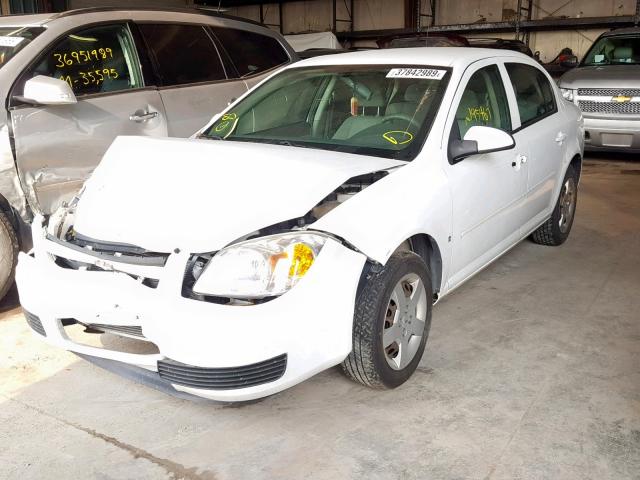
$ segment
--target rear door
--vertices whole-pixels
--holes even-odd
[[[515,136],[526,142],[527,174],[527,199],[526,204],[527,220],[538,224],[549,212],[555,203],[555,198],[552,198],[560,168],[566,153],[566,139],[568,134],[563,116],[559,113],[553,88],[545,73],[533,66],[522,63],[509,62],[505,65],[515,96],[520,125]]]
[[[117,135],[167,136],[167,126],[163,104],[156,89],[145,87],[140,61],[127,23],[114,23],[82,28],[70,32],[54,43],[23,72],[13,89],[10,111],[17,165],[31,203],[35,203],[45,214],[55,210],[62,201],[72,197],[101,159],[104,153]],[[24,83],[37,74],[57,78],[68,82],[77,97],[77,103],[70,105],[35,106],[15,99],[23,94]]]
[[[159,90],[167,114],[170,136],[185,137],[192,135],[206,124],[212,116],[226,108],[229,102],[246,92],[247,86],[237,76],[228,65],[224,65],[219,51],[209,30],[203,25],[192,24],[148,23],[137,23],[158,76]]]

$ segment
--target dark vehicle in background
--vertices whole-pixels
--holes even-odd
[[[524,43],[520,40],[513,39],[491,38],[467,38],[470,47],[484,48],[501,49],[516,51],[524,54],[530,57],[534,57],[533,51]]]
[[[567,47],[562,49],[558,55],[554,59],[547,63],[543,63],[544,67],[550,75],[554,78],[560,77],[565,73],[578,65],[578,59],[570,48]]]
[[[640,26],[610,31],[602,34],[594,43],[578,66],[562,76],[558,83],[564,98],[578,106],[583,113],[585,132],[585,150],[614,150],[628,152],[640,152]]]
[[[465,37],[457,35],[417,33],[408,33],[406,34],[400,34],[382,38],[376,42],[380,48],[400,48],[423,47],[466,47],[470,46],[468,41]]]
[[[349,51],[344,49],[320,48],[312,48],[297,52],[297,56],[301,59],[305,59],[325,55],[330,55],[335,54],[346,53]]]

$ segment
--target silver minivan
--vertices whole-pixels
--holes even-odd
[[[260,25],[200,10],[173,10],[93,8],[55,14],[0,17],[0,97],[4,100],[6,117],[0,121],[0,299],[11,285],[18,249],[30,247],[29,224],[33,211],[50,213],[77,191],[97,164],[114,138],[121,135],[166,136],[188,137],[207,123],[213,113],[221,110],[272,71],[295,60],[295,53],[280,34]]]

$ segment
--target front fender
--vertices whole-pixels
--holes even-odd
[[[394,251],[407,239],[418,234],[427,234],[434,238],[440,249],[442,260],[442,276],[444,285],[450,256],[449,237],[451,229],[451,199],[446,177],[436,157],[430,159],[418,159],[394,171],[389,175],[368,187],[333,210],[311,225],[310,228],[325,231],[343,238],[368,257],[378,263],[385,264]]]

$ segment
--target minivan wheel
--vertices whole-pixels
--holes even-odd
[[[4,212],[0,211],[0,300],[3,299],[7,292],[11,287],[13,283],[19,248],[18,238],[10,221]]]
[[[543,245],[554,246],[558,246],[565,242],[569,235],[571,230],[575,214],[577,203],[577,196],[578,192],[577,187],[578,182],[577,175],[571,164],[568,168],[564,178],[557,202],[550,218],[536,230],[531,235],[531,239],[536,243]]]
[[[413,252],[401,251],[393,254],[385,266],[377,272],[371,272],[362,280],[364,283],[356,300],[353,327],[353,346],[352,351],[342,364],[343,369],[349,377],[365,385],[376,388],[395,388],[408,380],[418,366],[425,348],[430,328],[433,298],[431,280],[428,268],[423,259]]]

